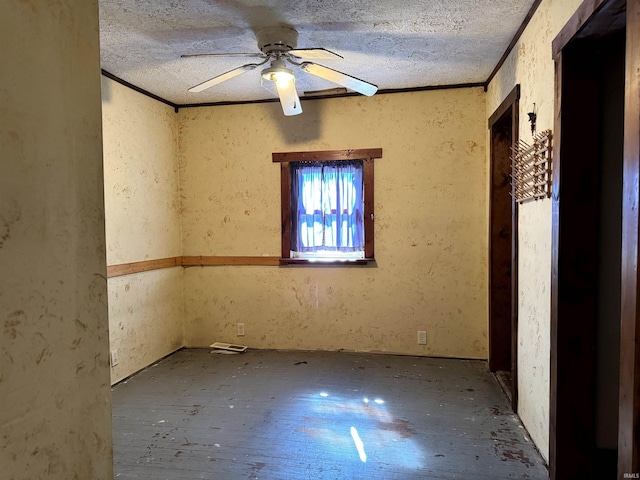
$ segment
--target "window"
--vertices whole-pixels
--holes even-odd
[[[365,263],[374,259],[373,218],[373,160],[382,156],[382,149],[281,153],[273,153],[273,161],[281,163],[281,199],[282,241],[281,264],[290,264],[316,262],[348,262],[353,265]]]
[[[295,162],[290,164],[291,174],[291,258],[331,258],[360,259],[364,258],[364,245],[363,162],[363,160],[332,162]]]

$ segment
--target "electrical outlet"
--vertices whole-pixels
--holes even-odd
[[[244,336],[245,334],[245,327],[244,323],[237,323],[237,336]]]
[[[427,341],[427,332],[425,331],[418,331],[418,344],[422,345],[426,345]]]
[[[111,367],[114,367],[118,365],[119,361],[118,354],[118,350],[116,349],[111,351],[110,355]]]

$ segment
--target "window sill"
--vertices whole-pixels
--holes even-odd
[[[297,266],[320,267],[339,267],[366,266],[375,265],[375,259],[371,258],[346,260],[337,259],[325,260],[294,258],[280,258],[279,263],[280,266]]]

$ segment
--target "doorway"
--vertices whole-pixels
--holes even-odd
[[[511,149],[518,141],[520,85],[517,85],[489,119],[491,158],[490,175],[489,287],[489,368],[494,373],[510,401],[515,413],[517,409],[517,326],[518,322],[517,279],[517,205],[512,196],[510,176],[511,170]]]
[[[618,450],[618,400],[620,361],[620,326],[622,289],[623,161],[625,101],[625,40],[624,17],[625,2],[616,0],[606,3],[556,54],[556,110],[553,191],[551,344],[550,479],[581,478],[616,479]]]

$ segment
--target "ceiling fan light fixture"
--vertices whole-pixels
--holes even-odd
[[[263,70],[262,73],[262,78],[266,80],[272,81],[282,86],[295,81],[294,72],[290,69],[285,67],[283,60],[275,60],[271,62],[271,67]]]
[[[289,69],[285,68],[269,68],[262,71],[262,77],[267,80],[272,81],[280,85],[285,85],[294,81],[295,77],[293,71]]]

